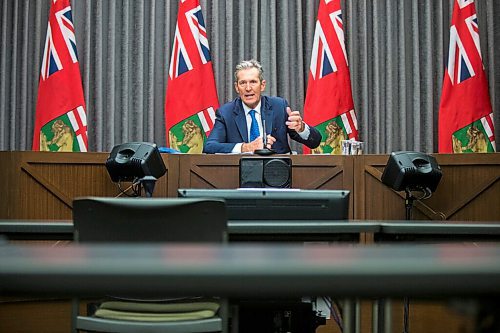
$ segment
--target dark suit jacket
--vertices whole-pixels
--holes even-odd
[[[216,111],[216,118],[214,126],[205,144],[204,149],[204,153],[230,153],[236,143],[248,142],[248,133],[245,113],[243,108],[241,99],[238,97],[233,101],[225,104]],[[285,99],[278,97],[261,96],[261,114],[263,119],[265,119],[266,133],[272,135],[276,140],[272,147],[273,150],[280,154],[285,154],[291,151],[288,140],[288,135],[294,140],[307,146],[312,149],[318,147],[321,141],[321,133],[310,125],[310,134],[307,140],[302,139],[298,133],[294,130],[289,129],[285,123],[288,119],[288,115],[286,111],[288,104]]]

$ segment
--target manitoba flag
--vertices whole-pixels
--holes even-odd
[[[87,151],[88,147],[87,134],[87,125],[85,105],[79,65],[77,55],[76,42],[70,0],[52,0],[49,16],[46,40],[42,60],[36,109],[35,124],[32,149],[43,151]]]
[[[478,23],[474,0],[455,0],[454,5],[450,31],[450,43],[447,67],[444,74],[443,88],[439,113],[439,153],[484,152],[495,152],[495,145],[493,115],[489,96],[487,80],[481,57]]]
[[[212,65],[206,27],[203,17],[199,0],[180,0],[179,7],[170,63],[166,95],[165,112],[167,145],[184,153],[202,153],[204,142],[212,127],[215,117],[215,111],[219,106]]]
[[[319,147],[313,150],[313,153],[326,154],[342,154],[341,141],[349,139],[356,140],[358,135],[358,126],[353,103],[349,70],[346,52],[340,0],[320,0],[314,36],[310,68],[308,79],[308,86],[304,108],[304,119],[306,123],[317,128],[322,134],[322,141]],[[304,148],[304,153],[310,153],[309,149]]]

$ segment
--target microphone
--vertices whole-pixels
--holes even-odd
[[[263,132],[263,142],[264,148],[262,149],[256,149],[254,152],[255,154],[260,155],[272,155],[277,153],[274,150],[267,148],[267,138],[266,127],[266,123],[264,118],[262,118]]]
[[[265,119],[262,119],[263,129],[263,145],[265,149],[267,145],[267,141],[266,124]]]

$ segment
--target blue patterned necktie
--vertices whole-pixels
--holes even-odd
[[[254,110],[250,110],[249,113],[252,119],[251,125],[250,128],[250,142],[254,141],[256,138],[260,136],[260,133],[258,124],[257,120],[255,116],[256,111]]]

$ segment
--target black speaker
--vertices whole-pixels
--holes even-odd
[[[166,172],[166,168],[156,144],[145,142],[131,142],[118,145],[113,148],[105,164],[109,174],[113,182],[124,181],[131,181],[142,178],[146,176],[151,176],[157,179],[164,175]]]
[[[240,188],[291,188],[292,184],[292,163],[291,158],[285,157],[241,157],[239,165],[239,174]]]
[[[435,191],[439,183],[442,176],[442,172],[440,167],[434,157],[420,152],[406,151],[392,152],[387,163],[382,176],[382,182],[386,185],[397,191],[423,189],[427,189],[431,192]]]

